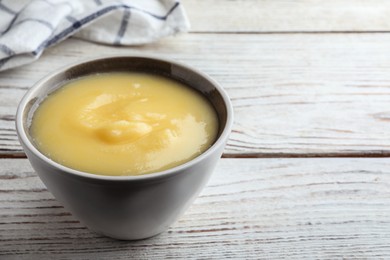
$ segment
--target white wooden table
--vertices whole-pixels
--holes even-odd
[[[135,47],[111,47],[70,39],[48,50],[38,62],[0,73],[0,259],[223,259],[227,258],[244,259],[303,259],[390,259],[390,33],[390,2],[385,0],[331,0],[327,1],[307,0],[284,1],[280,0],[183,0],[192,24],[191,33],[169,38],[150,45]],[[222,84],[231,96],[235,111],[235,125],[223,157],[208,185],[190,209],[169,230],[154,238],[134,242],[113,240],[90,232],[62,207],[46,189],[30,166],[17,140],[14,125],[14,116],[18,102],[29,87],[38,79],[50,71],[71,62],[104,54],[155,54],[185,62],[206,72]]]

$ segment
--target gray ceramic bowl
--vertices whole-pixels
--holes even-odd
[[[16,117],[16,129],[21,143],[31,164],[49,190],[75,217],[92,230],[114,238],[127,240],[142,239],[156,235],[168,228],[184,211],[192,202],[207,182],[223,151],[233,123],[233,112],[231,102],[223,89],[213,80],[206,75],[196,70],[178,62],[158,58],[141,56],[109,57],[91,60],[65,67],[50,74],[39,81],[26,93],[19,105]],[[168,170],[139,176],[101,176],[75,170],[56,163],[44,155],[35,147],[29,132],[29,127],[33,113],[41,101],[49,94],[69,80],[91,74],[109,72],[114,71],[140,71],[161,74],[182,82],[201,92],[210,100],[218,114],[220,126],[218,137],[215,143],[205,152],[191,161]]]

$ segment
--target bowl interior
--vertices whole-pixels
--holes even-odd
[[[223,90],[212,79],[200,72],[181,64],[171,61],[162,60],[148,57],[111,57],[88,61],[64,69],[50,75],[43,79],[34,86],[28,98],[28,101],[22,112],[22,116],[24,132],[31,143],[35,146],[32,138],[29,132],[29,129],[34,112],[41,102],[51,93],[66,83],[67,81],[88,75],[99,73],[118,72],[126,72],[126,71],[151,73],[161,75],[179,81],[203,94],[210,102],[216,111],[219,119],[219,130],[216,143],[228,125],[229,109],[230,102]]]

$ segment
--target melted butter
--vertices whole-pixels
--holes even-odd
[[[31,133],[39,150],[55,161],[71,168],[91,173],[105,175],[137,175],[160,171],[182,164],[194,158],[209,148],[216,139],[218,128],[218,120],[214,109],[204,97],[190,88],[178,82],[160,76],[140,73],[110,73],[85,77],[74,81],[67,84],[48,96],[40,105],[34,114],[31,127]]]

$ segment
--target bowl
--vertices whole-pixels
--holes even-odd
[[[16,128],[19,140],[32,166],[40,178],[55,198],[83,224],[92,230],[110,237],[123,240],[134,240],[147,238],[161,233],[177,220],[195,199],[207,182],[222,154],[233,124],[233,110],[232,105],[224,89],[215,81],[203,73],[182,63],[166,59],[149,56],[116,56],[92,59],[58,69],[37,82],[25,95],[19,104],[16,116]],[[106,176],[93,174],[72,169],[55,162],[40,152],[35,145],[29,131],[30,126],[34,112],[41,102],[51,93],[68,81],[81,77],[98,73],[121,72],[132,71],[159,74],[181,82],[202,93],[210,102],[216,110],[219,121],[219,129],[217,139],[211,147],[199,156],[183,164],[167,170],[136,176]]]

